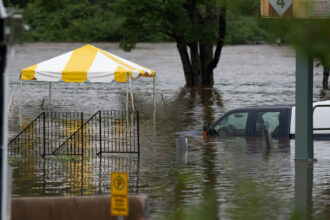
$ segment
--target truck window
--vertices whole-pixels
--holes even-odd
[[[224,118],[219,121],[214,127],[214,131],[219,135],[221,136],[230,135],[234,136],[245,135],[246,131],[246,127],[248,115],[248,112],[235,112],[237,113],[232,113],[228,115]]]
[[[258,112],[257,115],[255,128],[255,132],[257,135],[261,135],[262,134],[262,130],[267,127],[269,128],[271,133],[274,134],[279,134],[280,122],[280,112]]]
[[[330,129],[330,125],[329,127],[330,121],[330,106],[316,106],[313,113],[313,124],[314,128],[317,132],[318,133],[329,133]]]

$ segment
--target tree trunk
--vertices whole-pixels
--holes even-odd
[[[179,52],[181,60],[183,67],[186,82],[186,86],[191,87],[193,84],[193,80],[192,75],[191,73],[192,69],[189,57],[187,50],[187,47],[183,39],[179,38],[176,38],[177,44],[177,48]]]
[[[323,89],[325,90],[329,90],[328,84],[329,74],[329,67],[323,66]]]
[[[186,87],[212,87],[214,83],[213,76],[213,68],[210,68],[210,64],[212,63],[213,59],[213,44],[199,44],[199,48],[197,43],[188,45],[180,40],[177,40],[177,47],[180,55],[186,81]],[[190,50],[190,57],[188,51],[188,46]]]
[[[203,20],[194,4],[187,4],[187,10],[192,24],[199,25],[203,24],[211,27],[218,28],[218,38],[216,44],[216,48],[213,52],[213,46],[214,46],[212,42],[193,42],[187,43],[183,37],[175,37],[177,43],[177,47],[180,55],[183,66],[184,73],[186,81],[186,87],[213,87],[214,81],[213,70],[216,68],[219,61],[224,43],[225,34],[226,30],[226,11],[225,7],[221,8],[220,14],[216,15],[214,9],[210,4],[207,8],[208,16]],[[190,51],[188,53],[188,46]]]
[[[201,44],[200,47],[200,51],[201,63],[203,72],[202,75],[203,81],[202,86],[205,87],[213,87],[214,81],[213,74],[213,70],[214,68],[209,65],[213,62],[213,45],[211,44]]]
[[[203,71],[201,65],[201,61],[198,50],[198,44],[196,43],[192,43],[194,44],[189,44],[190,51],[191,65],[192,67],[191,72],[193,79],[193,85],[191,86],[201,86],[203,81],[202,77]]]

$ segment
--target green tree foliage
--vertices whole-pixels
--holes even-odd
[[[187,87],[213,87],[213,70],[218,64],[224,43],[240,44],[260,42],[270,39],[264,30],[259,18],[259,1],[255,0],[163,0],[114,0],[110,1],[104,0],[34,0],[27,4],[24,11],[24,20],[31,27],[24,38],[29,41],[81,41],[85,42],[98,41],[120,41],[123,49],[132,50],[137,42],[146,41],[165,41],[172,40],[176,41],[183,66]]]
[[[151,42],[170,41],[174,39],[170,37],[159,28],[162,24],[158,22],[161,15],[158,6],[153,4],[148,5],[152,11],[147,13],[143,11],[141,6],[139,10],[142,13],[138,15],[133,14],[130,18],[133,22],[134,18],[139,17],[135,23],[143,23],[141,30],[133,26],[133,30],[138,29],[137,32],[129,31],[122,23],[125,16],[135,4],[128,1],[85,0],[81,1],[55,0],[50,1],[36,0],[9,0],[8,2],[10,7],[17,7],[25,9],[24,15],[25,23],[30,26],[30,31],[26,32],[25,37],[27,41],[116,41],[121,40],[126,49],[130,49],[129,41],[126,35],[131,35],[130,39],[135,38],[140,41]],[[231,4],[228,14],[226,44],[241,44],[252,43],[269,40],[269,34],[265,30],[260,21],[259,16],[259,0],[235,0],[240,4]],[[173,15],[180,1],[170,1],[167,5],[169,15]],[[150,25],[150,18],[154,21],[155,25]],[[148,32],[139,32],[148,28]]]
[[[233,1],[226,1],[231,3],[228,4],[227,21],[226,44],[251,44],[267,42],[275,42],[276,37],[268,31],[264,22],[260,17],[260,0],[231,0]]]
[[[182,61],[187,87],[204,86],[209,87],[213,87],[213,69],[216,67],[219,60],[223,44],[226,27],[226,6],[224,1],[206,0],[146,0],[142,1],[136,0],[116,0],[117,11],[124,18],[122,48],[129,50],[134,48],[135,44],[143,39],[147,34],[158,32],[165,34],[176,41],[178,50]],[[216,44],[216,49],[213,54],[213,45]]]
[[[268,27],[268,30],[285,39],[289,43],[295,46],[298,51],[309,55],[312,57],[320,58],[326,63],[330,65],[330,26],[330,19],[266,19],[265,21]]]
[[[24,8],[29,2],[32,2],[32,0],[3,0],[4,5],[5,3],[6,8],[7,6],[14,7]]]
[[[234,44],[250,44],[270,42],[274,42],[276,36],[269,33],[265,28],[262,21],[258,16],[240,14],[229,12],[227,16],[227,32],[225,42],[227,44],[233,45]]]
[[[25,33],[25,41],[50,41],[54,42],[71,41],[89,42],[94,41],[120,41],[123,49],[132,50],[137,42],[146,41],[176,41],[182,62],[186,79],[186,83],[188,87],[200,86],[213,87],[213,69],[217,66],[225,40],[226,27],[228,26],[227,39],[226,43],[237,44],[252,43],[265,40],[267,34],[263,31],[258,19],[259,1],[253,0],[235,0],[231,1],[221,0],[109,0],[32,0],[28,3],[24,0],[12,0],[12,5],[16,4],[24,9],[24,21],[30,26],[30,30]],[[217,49],[212,51],[215,44]]]
[[[260,29],[261,25],[260,20],[255,18],[259,15],[259,1],[251,0],[235,0],[231,1],[221,0],[146,0],[142,1],[134,0],[117,0],[115,4],[119,15],[123,17],[124,21],[122,29],[123,37],[121,44],[125,50],[129,50],[133,48],[137,42],[145,39],[145,37],[152,33],[162,33],[176,41],[178,50],[182,61],[187,87],[213,87],[213,70],[218,64],[225,39],[225,35],[227,32],[227,43],[235,44],[262,41],[266,38],[266,32]],[[215,44],[215,51],[212,50]]]
[[[50,1],[46,0],[35,0],[27,5],[24,11],[24,21],[30,26],[30,30],[26,34],[26,40],[31,41],[82,41],[86,42],[91,41],[118,41],[120,38],[120,26],[121,20],[114,14],[111,6],[111,2],[104,0],[105,1],[79,0],[54,0]]]
[[[306,54],[314,58],[318,58],[323,66],[323,80],[322,85],[323,89],[327,90],[329,89],[328,84],[330,61],[330,19],[318,19],[312,18],[314,19],[266,19],[265,22],[269,28],[269,31],[273,32],[277,35],[285,39],[289,43],[295,46],[298,52]]]

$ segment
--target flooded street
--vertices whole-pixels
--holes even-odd
[[[107,156],[101,160],[94,158],[82,163],[52,159],[38,160],[12,161],[13,169],[12,196],[64,195],[79,195],[110,194],[109,171],[128,167],[131,179],[131,192],[145,194],[149,197],[151,219],[179,219],[185,212],[197,219],[199,215],[205,214],[217,219],[287,219],[295,215],[294,209],[299,201],[311,208],[313,219],[330,219],[330,141],[314,141],[314,153],[317,160],[313,168],[295,166],[295,140],[273,140],[274,147],[265,155],[262,138],[210,138],[204,141],[202,137],[188,137],[189,152],[186,161],[176,159],[175,132],[197,129],[202,129],[202,125],[211,123],[227,111],[238,107],[256,105],[295,104],[295,52],[291,48],[275,46],[226,46],[214,74],[214,89],[190,90],[184,88],[185,82],[179,55],[174,43],[138,44],[137,49],[129,53],[123,52],[115,43],[96,43],[95,46],[154,70],[157,76],[157,111],[156,120],[153,119],[152,79],[142,78],[132,82],[136,109],[140,111],[140,158],[132,157],[126,158]],[[9,96],[13,95],[13,102],[9,109],[9,127],[10,137],[14,137],[20,130],[42,112],[41,103],[45,97],[44,108],[47,110],[48,82],[23,81],[23,97],[21,101],[21,82],[18,77],[21,69],[85,45],[78,43],[66,44],[60,43],[17,44],[9,69]],[[78,83],[68,83],[60,82],[52,84],[52,111],[65,112],[83,112],[90,116],[100,110],[125,110],[126,84]],[[318,67],[314,69],[314,101],[330,99],[330,92],[322,92],[322,68]],[[84,166],[79,176],[76,171]]]

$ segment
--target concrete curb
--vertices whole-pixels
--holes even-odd
[[[117,219],[117,217],[110,215],[110,196],[84,196],[78,197],[26,197],[14,198],[12,199],[11,214],[11,220],[62,220],[90,220]],[[130,219],[143,220],[147,218],[148,214],[148,205],[147,196],[143,195],[133,195],[129,197],[129,215],[126,219]]]

